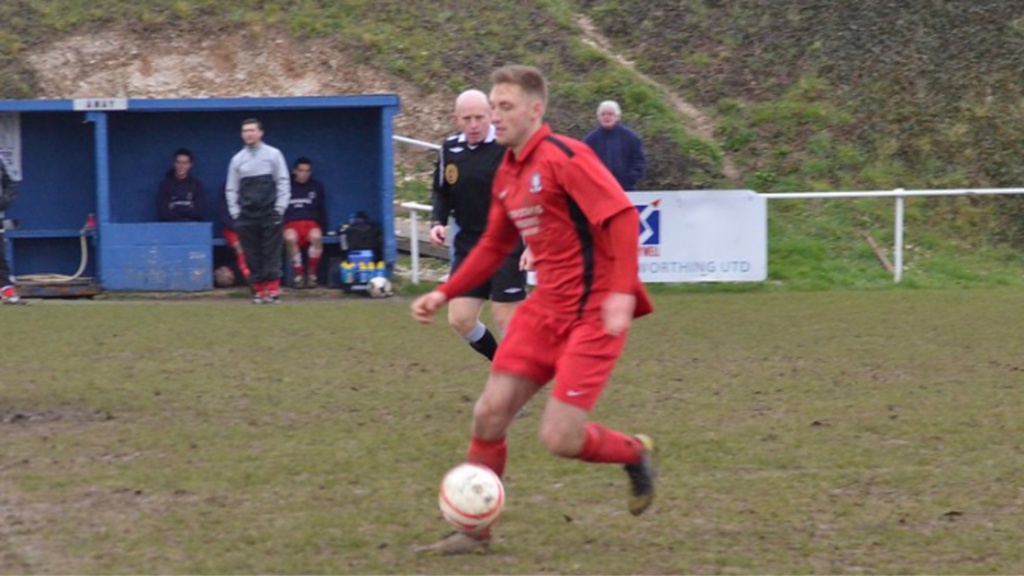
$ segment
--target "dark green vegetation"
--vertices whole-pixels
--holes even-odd
[[[492,556],[461,559],[422,559],[410,555],[409,547],[446,531],[436,507],[436,482],[464,453],[471,407],[487,367],[443,325],[416,326],[402,301],[343,300],[259,307],[240,302],[48,302],[0,310],[4,333],[0,379],[0,573],[33,573],[1020,573],[1024,568],[1021,490],[1021,390],[1024,380],[1014,290],[978,290],[660,295],[657,314],[636,324],[626,354],[594,417],[612,426],[654,434],[662,450],[660,495],[650,513],[637,519],[625,513],[625,476],[618,469],[549,458],[535,440],[542,398],[514,428],[507,484],[509,503]]]
[[[1016,4],[992,0],[970,2],[932,1],[889,2],[843,0],[831,2],[648,1],[582,0],[582,4],[609,37],[629,48],[639,68],[666,81],[693,101],[720,112],[722,145],[758,176],[760,189],[773,184],[780,189],[803,190],[811,183],[823,187],[907,187],[981,185],[1020,185],[1024,172],[1017,158],[1024,119],[1019,103],[1024,95],[1019,55],[1024,51],[1024,14]]]
[[[32,97],[37,87],[23,54],[42,42],[68,34],[105,28],[140,37],[185,31],[213,36],[247,32],[256,46],[263,31],[280,28],[299,38],[331,38],[340,53],[411,81],[429,93],[453,94],[466,87],[486,85],[488,72],[497,65],[520,61],[541,66],[554,82],[549,118],[558,130],[580,137],[593,126],[595,103],[607,97],[623,102],[626,121],[644,134],[651,158],[647,189],[746,187],[762,192],[852,189],[1011,187],[1024,183],[1024,118],[1021,58],[1024,48],[1024,14],[1017,3],[1004,1],[860,0],[769,2],[730,0],[535,0],[481,3],[395,0],[242,0],[6,0],[0,4],[0,97]],[[1024,199],[1011,196],[969,199],[919,199],[908,205],[911,276],[927,287],[954,283],[1019,284],[1024,231]],[[873,285],[881,270],[861,236],[869,230],[884,247],[892,242],[890,201],[773,204],[771,279],[787,287],[814,268],[813,288]],[[584,40],[583,16],[590,20],[627,67]],[[709,121],[703,137],[693,117],[676,109],[680,98],[697,107]],[[401,193],[423,194],[426,187],[413,181]]]

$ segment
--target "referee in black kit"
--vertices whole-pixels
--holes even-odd
[[[494,175],[504,156],[505,148],[497,144],[487,96],[479,90],[467,90],[456,98],[454,118],[458,131],[446,139],[440,151],[433,182],[433,208],[430,240],[436,246],[443,246],[446,240],[446,224],[452,215],[459,229],[454,238],[454,256],[451,272],[456,270],[479,240],[486,226],[491,197],[491,189]],[[495,335],[480,321],[480,313],[486,300],[491,299],[491,316],[499,335],[503,334],[515,308],[526,296],[526,276],[519,266],[524,246],[519,247],[488,282],[448,302],[448,323],[477,352],[492,361],[497,348]]]

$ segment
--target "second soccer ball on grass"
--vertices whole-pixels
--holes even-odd
[[[391,283],[387,278],[381,277],[374,277],[369,280],[366,287],[367,294],[373,298],[385,298],[391,296],[393,293],[393,288]]]

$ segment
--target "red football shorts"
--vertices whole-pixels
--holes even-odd
[[[239,243],[239,238],[237,233],[232,230],[225,228],[223,231],[224,240],[228,246],[233,247]]]
[[[284,228],[285,232],[289,230],[294,231],[298,239],[298,246],[302,249],[308,248],[310,244],[309,237],[312,230],[321,230],[319,223],[314,220],[297,220],[284,223]]]
[[[563,402],[576,406],[589,412],[597,402],[625,345],[627,335],[611,336],[605,332],[600,316],[594,315],[580,319],[574,317],[566,319],[554,318],[540,310],[528,299],[515,310],[492,364],[492,371],[525,376],[543,385],[554,378],[553,396]]]

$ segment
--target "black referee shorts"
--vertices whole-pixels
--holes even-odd
[[[526,272],[519,270],[519,262],[524,249],[521,247],[511,253],[494,274],[490,280],[458,296],[490,300],[494,302],[518,302],[524,300],[527,295],[526,286]],[[453,274],[465,260],[468,253],[456,249],[455,258],[452,264],[451,270]]]

